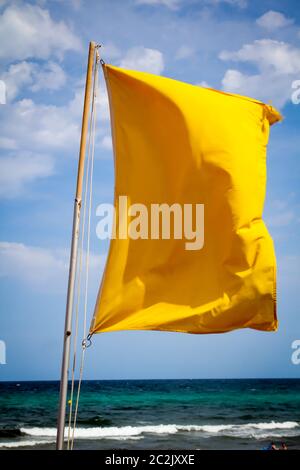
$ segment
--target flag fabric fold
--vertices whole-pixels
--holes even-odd
[[[276,304],[276,272],[273,242],[262,218],[266,188],[266,154],[270,125],[280,120],[281,116],[273,107],[249,98],[205,88],[146,73],[131,71],[108,65],[103,65],[109,95],[115,166],[115,228],[117,232],[126,217],[129,224],[132,218],[128,213],[120,217],[120,196],[126,196],[128,205],[142,204],[151,211],[152,204],[204,205],[203,246],[199,249],[186,250],[186,240],[177,238],[112,238],[90,330],[91,334],[101,332],[120,330],[157,330],[193,333],[219,333],[247,327],[271,332],[277,329]]]

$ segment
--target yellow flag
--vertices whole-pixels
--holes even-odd
[[[272,107],[253,99],[192,85],[146,73],[131,71],[106,65],[104,69],[109,95],[115,163],[115,223],[108,258],[93,317],[90,333],[120,330],[162,330],[195,333],[218,333],[247,327],[259,330],[272,331],[277,329],[276,306],[275,256],[272,240],[262,219],[266,187],[266,151],[270,125],[281,119],[280,114]],[[152,214],[163,208],[169,209],[170,221],[161,221],[162,233],[158,236],[149,229],[153,227]],[[185,227],[185,216],[197,215],[198,207],[203,231],[195,241],[191,240],[192,227]],[[181,222],[173,227],[171,221],[176,218],[175,209],[181,208]],[[162,225],[169,222],[169,229]]]

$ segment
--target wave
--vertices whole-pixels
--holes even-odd
[[[174,425],[160,425],[134,426],[112,427],[75,428],[75,438],[79,439],[96,438],[112,438],[135,437],[144,434],[174,434],[178,432],[178,426]],[[56,428],[40,428],[37,427],[33,428],[21,428],[22,434],[38,437],[52,437],[56,436]],[[68,432],[68,428],[65,428],[65,436]]]
[[[75,438],[80,439],[96,439],[100,438],[109,439],[129,439],[138,437],[142,437],[146,434],[169,435],[178,433],[193,432],[199,433],[202,437],[221,436],[244,438],[264,439],[270,437],[291,437],[300,435],[300,424],[292,421],[280,422],[273,422],[239,424],[209,425],[184,425],[168,424],[133,426],[109,427],[96,427],[84,428],[80,427],[75,430]],[[38,438],[41,437],[56,437],[56,428],[46,428],[34,427],[32,428],[21,428],[21,432],[25,435]]]
[[[75,432],[75,439],[89,439],[94,440],[98,439],[123,441],[130,440],[139,440],[144,439],[145,435],[173,435],[179,433],[196,433],[198,438],[223,437],[263,440],[272,438],[293,437],[300,436],[300,423],[292,421],[278,422],[273,421],[259,423],[212,425],[208,424],[202,425],[190,425],[168,424],[151,425],[108,427],[78,427]],[[29,428],[23,427],[19,429],[2,429],[2,438],[15,437],[17,440],[0,442],[0,448],[9,448],[28,447],[40,445],[51,444],[55,442],[56,432],[56,428],[44,427],[33,427]]]
[[[16,441],[10,442],[0,442],[0,448],[9,448],[28,447],[33,446],[41,444],[48,444],[53,443],[56,441],[54,440],[50,440],[44,441],[46,440],[41,441],[33,440],[22,440],[24,441],[20,441],[14,442]]]

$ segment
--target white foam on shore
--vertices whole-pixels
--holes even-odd
[[[264,429],[262,430],[269,429],[292,429],[300,426],[299,425],[297,422],[286,421],[288,422],[279,423],[281,422],[260,423],[254,423],[246,425],[244,426],[247,427],[247,426],[252,427],[258,429]]]
[[[160,434],[171,435],[180,432],[195,432],[200,433],[205,437],[209,437],[213,435],[260,439],[270,437],[296,436],[300,434],[300,424],[292,421],[278,422],[271,422],[254,423],[240,424],[212,425],[179,425],[173,424],[167,425],[163,424],[157,425],[110,427],[76,428],[75,433],[75,438],[80,439],[98,439],[98,438],[123,440],[141,437],[146,434]],[[56,428],[45,428],[34,427],[32,428],[21,428],[21,433],[34,437],[56,437]]]
[[[44,441],[46,440],[41,441],[27,440],[22,440],[24,441],[20,441],[14,442],[16,441],[4,442],[0,442],[0,448],[9,448],[28,447],[37,445],[42,444],[50,444],[55,442],[55,440],[50,440]]]
[[[268,422],[239,424],[209,425],[182,425],[170,424],[111,427],[76,428],[75,433],[75,439],[89,439],[93,440],[100,439],[108,439],[122,441],[144,439],[145,435],[173,435],[179,433],[197,433],[199,437],[207,438],[227,436],[227,437],[247,439],[263,439],[300,436],[300,423],[292,421],[278,422]],[[32,438],[31,440],[25,438],[12,441],[0,442],[0,448],[8,448],[29,447],[54,443],[56,435],[56,428],[42,427],[24,428],[19,429],[23,434]],[[64,434],[67,435],[68,428]]]
[[[108,427],[76,428],[75,431],[75,438],[79,439],[94,438],[98,438],[133,437],[138,436],[144,433],[147,434],[174,434],[178,432],[178,426],[174,425],[149,425],[147,426],[138,426]],[[27,435],[39,437],[52,437],[56,436],[56,428],[41,428],[35,427],[33,428],[21,428],[21,432]],[[67,435],[68,430],[66,427],[65,431],[65,435]]]

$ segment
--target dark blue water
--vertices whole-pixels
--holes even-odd
[[[300,379],[269,380],[149,380],[121,381],[84,381],[82,389],[74,448],[79,449],[261,449],[273,440],[279,445],[284,441],[291,448],[300,448]],[[0,447],[6,449],[49,449],[54,448],[59,382],[0,382]]]

